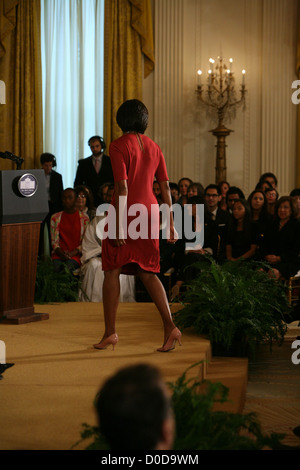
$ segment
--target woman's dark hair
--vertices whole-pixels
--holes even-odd
[[[87,206],[89,210],[94,208],[94,199],[92,194],[90,190],[85,186],[76,186],[74,189],[77,198],[79,194],[82,193],[85,195],[86,199],[86,206]]]
[[[266,216],[267,216],[268,213],[267,208],[267,201],[265,193],[262,189],[254,189],[250,194],[247,200],[248,206],[249,206],[250,214],[253,214],[252,204],[252,200],[254,196],[256,193],[260,193],[263,196],[264,202],[260,212],[259,218]]]
[[[190,178],[186,177],[181,177],[178,182],[178,184],[177,182],[178,186],[180,185],[181,181],[185,180],[189,181],[189,184],[192,184],[193,182]]]
[[[148,125],[148,111],[145,105],[140,101],[136,99],[132,99],[124,102],[118,109],[116,118],[118,126],[120,127],[123,132],[128,132],[132,131],[144,134],[145,131]]]
[[[261,182],[258,182],[255,188],[257,190],[263,190],[263,185],[266,184],[267,186],[266,190],[267,189],[274,189],[270,182],[266,180],[265,180]]]
[[[290,192],[289,196],[293,197],[300,196],[300,188],[295,188]]]
[[[188,188],[188,193],[190,189],[195,188],[197,189],[197,195],[204,195],[204,188],[202,184],[198,182],[194,182],[190,184]]]
[[[250,209],[247,201],[246,200],[241,198],[234,201],[233,208],[231,209],[233,209],[236,203],[240,203],[244,206],[245,210],[244,225],[244,229],[247,229],[250,224]],[[231,221],[233,229],[235,229],[237,222],[235,218],[235,217],[232,216]]]
[[[228,181],[224,180],[220,181],[217,185],[219,188],[221,192],[222,189],[222,187],[225,183],[228,187],[229,189],[230,187],[230,183]]]
[[[278,210],[280,205],[285,202],[289,202],[291,210],[291,217],[289,218],[293,219],[297,217],[298,213],[295,201],[294,200],[291,196],[281,196],[276,202],[275,211],[276,217],[278,220]]]

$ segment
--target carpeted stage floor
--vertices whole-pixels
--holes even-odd
[[[229,402],[222,405],[218,405],[219,409],[236,412],[250,411],[251,407],[260,412],[259,403],[264,407],[262,396],[258,396],[259,401],[255,401],[255,384],[251,390],[249,404],[245,402],[247,395],[248,373],[248,359],[212,358],[209,341],[196,336],[190,331],[184,332],[182,339],[182,346],[166,354],[157,352],[156,348],[162,345],[163,335],[160,317],[152,303],[143,303],[121,304],[118,312],[117,331],[119,335],[119,342],[114,351],[110,348],[104,351],[95,350],[91,345],[101,339],[103,331],[103,315],[102,304],[88,303],[67,303],[51,305],[35,305],[35,313],[49,313],[49,319],[20,325],[0,324],[0,339],[6,343],[6,362],[16,364],[4,372],[0,385],[1,413],[0,442],[0,450],[69,450],[80,438],[83,423],[95,426],[96,418],[93,407],[93,401],[103,381],[121,367],[134,363],[147,362],[158,366],[167,382],[176,380],[188,367],[199,361],[204,361],[188,375],[220,382],[229,387]],[[86,442],[75,448],[80,449],[86,448]]]

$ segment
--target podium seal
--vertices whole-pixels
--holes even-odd
[[[38,182],[35,176],[29,173],[26,173],[21,176],[18,181],[18,189],[21,195],[25,197],[29,197],[33,196],[36,192],[38,187]]]

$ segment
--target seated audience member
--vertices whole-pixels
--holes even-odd
[[[239,199],[245,199],[245,197],[243,191],[239,188],[235,186],[231,186],[228,190],[226,194],[226,199],[227,209],[230,213],[232,212],[232,208],[234,204],[235,201]]]
[[[156,198],[160,198],[161,192],[159,183],[156,181],[154,181],[153,184],[153,192]]]
[[[189,185],[187,193],[188,198],[190,198],[194,196],[202,195],[203,197],[204,193],[204,188],[202,184],[198,182],[194,182]]]
[[[109,188],[112,183],[108,182],[102,184],[99,189],[98,193],[99,197],[99,204],[105,203],[107,202],[106,199]]]
[[[275,211],[276,203],[278,199],[278,193],[276,189],[272,187],[273,188],[266,188],[264,192],[265,192],[267,203],[267,209],[269,214],[274,218],[275,216]]]
[[[97,231],[97,225],[102,222],[106,216],[95,216],[86,229],[82,242],[82,250],[80,275],[81,283],[81,289],[79,295],[79,301],[102,302],[102,288],[104,277],[104,273],[102,269],[101,248],[101,235],[100,225]],[[120,276],[120,302],[135,302],[135,281],[134,276],[129,276],[122,274]]]
[[[100,390],[96,402],[96,407],[100,432],[105,437],[110,449],[115,450],[131,451],[172,450],[175,433],[175,421],[171,405],[170,397],[159,371],[155,366],[142,364],[128,366],[118,371],[104,383]]]
[[[179,187],[177,183],[171,182],[170,181],[169,185],[173,204],[178,202],[179,198]]]
[[[277,178],[274,173],[270,172],[265,172],[260,176],[258,184],[260,185],[267,181],[273,188],[277,189],[278,182]]]
[[[263,182],[259,182],[256,186],[255,189],[260,190],[262,190],[264,193],[266,190],[267,189],[273,189],[273,188],[270,182],[268,181],[261,181]]]
[[[176,264],[176,249],[177,243],[168,243],[166,234],[163,229],[161,223],[160,226],[159,238],[160,252],[160,271],[161,275],[162,275]],[[162,280],[162,278],[160,275],[160,279]]]
[[[230,261],[235,261],[241,259],[252,259],[256,253],[257,245],[257,233],[255,225],[250,221],[250,211],[246,201],[243,199],[235,200],[232,210],[232,218],[228,230],[226,245],[226,258]]]
[[[44,171],[45,179],[45,183],[48,200],[49,211],[41,226],[39,248],[39,256],[48,257],[51,251],[50,222],[51,217],[53,214],[62,210],[62,202],[63,182],[62,175],[53,169],[56,165],[56,159],[54,155],[50,153],[43,153],[40,157],[41,166]]]
[[[91,220],[95,217],[96,213],[96,210],[94,206],[93,197],[91,191],[85,186],[77,186],[79,187],[75,187],[76,199],[76,209],[80,211],[85,213],[89,218]]]
[[[300,188],[294,188],[290,193],[290,197],[292,197],[296,205],[297,213],[297,219],[300,219]]]
[[[297,213],[292,198],[288,196],[284,196],[279,198],[276,204],[275,215],[275,220],[269,225],[264,237],[263,250],[263,259],[271,265],[270,275],[274,276],[277,279],[283,278],[287,279],[297,273],[300,267],[299,259],[300,247],[300,223],[296,217]]]
[[[225,250],[225,244],[227,236],[228,225],[231,217],[228,211],[222,210],[219,206],[222,196],[219,186],[215,184],[209,184],[205,189],[205,196],[206,204],[208,209],[211,214],[212,220],[215,222],[219,239],[218,242],[218,250],[215,256],[216,260],[220,262],[224,260],[226,255]]]
[[[207,205],[203,196],[195,196],[187,200],[187,205],[190,205],[192,210],[190,220],[192,227],[188,227],[194,232],[199,234],[203,227],[200,222],[197,226],[198,221],[196,215],[197,205],[204,205],[204,242],[202,245],[197,242],[196,236],[190,239],[188,235],[187,227],[185,225],[183,228],[182,238],[178,240],[176,244],[177,246],[176,257],[178,265],[178,269],[176,275],[176,283],[172,290],[172,297],[174,298],[179,292],[181,286],[185,283],[191,281],[194,277],[196,272],[193,266],[193,264],[199,261],[205,261],[205,256],[207,255],[216,256],[218,245],[218,235],[216,225],[212,219],[210,213],[207,208]]]
[[[261,258],[261,252],[262,242],[266,231],[268,226],[272,222],[272,218],[267,209],[267,202],[265,194],[262,189],[255,189],[249,196],[247,201],[250,209],[250,220],[254,222],[257,226],[258,244],[257,251],[255,256],[256,260]]]
[[[230,184],[226,181],[222,181],[218,184],[219,190],[220,188],[221,199],[219,203],[219,205],[220,209],[227,210],[226,195],[230,187]]]
[[[87,215],[77,210],[75,206],[76,202],[76,195],[74,189],[68,188],[63,191],[62,199],[63,211],[53,214],[50,222],[52,249],[51,257],[56,271],[60,271],[65,264],[71,272],[72,272],[80,267],[81,247],[82,240],[86,227],[89,223],[89,219]]]
[[[168,243],[167,239],[167,235],[163,228],[163,224],[161,221],[160,226],[160,235],[159,239],[160,257],[160,272],[158,276],[164,287],[168,296],[169,292],[169,286],[173,284],[173,280],[176,278],[176,274],[178,270],[178,262],[179,242],[173,243]],[[183,219],[183,215],[181,212],[180,219],[180,224]],[[177,219],[175,218],[174,222],[176,228]],[[167,272],[168,276],[165,275]],[[182,210],[182,207],[179,208]],[[180,228],[179,231],[180,234]]]
[[[105,203],[109,203],[110,204],[113,198],[114,194],[114,184],[110,184],[107,192],[105,198]]]
[[[249,206],[250,212],[250,216],[251,220],[255,221],[259,221],[261,218],[268,217],[267,205],[267,201],[265,193],[260,189],[255,189],[255,190],[251,192],[249,196],[247,201]]]
[[[179,203],[182,205],[184,205],[187,201],[188,196],[187,194],[188,188],[193,182],[190,178],[184,177],[180,179],[178,183],[179,191],[179,197],[180,195],[178,202]]]

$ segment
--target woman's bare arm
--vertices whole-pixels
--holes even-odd
[[[122,180],[115,183],[115,198],[116,220],[116,235],[115,246],[121,246],[126,244],[126,241],[124,237],[124,229],[121,222],[124,221],[125,212],[127,205],[127,201],[128,189],[126,180]]]

